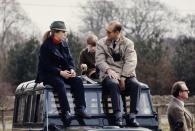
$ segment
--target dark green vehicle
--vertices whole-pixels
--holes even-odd
[[[92,116],[90,119],[81,119],[75,116],[74,116],[69,128],[66,128],[67,131],[74,131],[78,130],[85,131],[142,131],[160,131],[159,126],[158,116],[153,110],[150,94],[149,88],[143,84],[143,88],[141,90],[141,95],[139,107],[139,112],[135,119],[140,123],[141,127],[135,128],[127,127],[121,128],[112,125],[113,121],[112,114],[112,105],[109,96],[104,94],[102,97],[101,85],[94,81],[86,77],[83,78],[84,82],[86,105],[87,112]],[[54,131],[59,131],[64,130],[63,124],[59,116],[60,110],[59,108],[58,97],[50,85],[43,85],[42,83],[38,84],[33,81],[30,81],[22,83],[17,87],[15,94],[15,99],[13,123],[13,131],[26,130],[31,130]],[[130,103],[130,97],[123,96],[121,100],[123,101],[124,120],[123,120],[125,124],[126,113],[129,111]],[[74,107],[73,100],[72,96],[70,92],[70,88],[67,84],[67,95],[70,105],[71,109],[71,113],[74,114]]]

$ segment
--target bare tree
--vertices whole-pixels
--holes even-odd
[[[168,28],[167,24],[170,20],[172,14],[167,8],[167,7],[156,0],[134,0],[128,1],[126,0],[122,1],[116,0],[118,1],[98,0],[89,0],[86,6],[82,6],[82,8],[84,12],[83,20],[85,24],[84,28],[85,32],[87,30],[89,30],[96,33],[94,34],[101,36],[102,32],[102,31],[105,27],[106,23],[107,23],[112,20],[117,20],[121,22],[123,24],[124,28],[124,32],[133,37],[137,39],[147,40],[148,39],[164,36],[162,35],[167,32],[169,28]]]
[[[179,35],[185,35],[189,37],[194,37],[195,35],[195,14],[189,14],[184,17],[180,18],[178,30],[179,30]]]
[[[10,34],[10,32],[15,33],[17,33],[15,29],[18,29],[19,24],[21,26],[25,24],[29,21],[29,20],[22,9],[21,8],[19,4],[14,0],[0,0],[1,2],[0,13],[1,11],[0,18],[0,23],[2,28],[1,33],[1,41],[0,48],[3,49],[1,48],[5,49],[9,47],[9,40],[11,39],[8,39]]]
[[[167,25],[169,22],[171,18],[172,14],[167,8],[165,5],[156,0],[130,0],[132,1],[131,3],[132,5],[128,12],[129,15],[127,15],[129,22],[128,26],[127,27],[127,32],[135,38],[138,39],[147,40],[161,38],[163,37],[165,33],[169,31],[169,27]]]
[[[30,21],[31,22],[25,14],[25,13],[20,6],[19,3],[14,0],[0,0],[0,73],[3,74],[2,72],[5,70],[7,61],[7,52],[10,48],[12,46],[17,43],[24,43],[23,40],[24,42],[27,33],[24,31],[24,27],[29,25]],[[1,75],[0,77],[2,77]]]
[[[88,0],[87,5],[83,6],[82,5],[82,9],[84,13],[84,14],[82,17],[84,24],[85,24],[81,30],[85,32],[90,31],[94,32],[97,36],[103,36],[104,28],[105,30],[105,25],[112,20],[119,20],[123,21],[124,19],[120,17],[124,17],[123,11],[119,10],[122,8],[115,3],[119,1],[98,0]],[[118,5],[123,5],[125,1],[124,1]]]

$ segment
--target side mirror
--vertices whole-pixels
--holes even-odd
[[[153,113],[156,120],[158,120],[158,113],[154,111]]]

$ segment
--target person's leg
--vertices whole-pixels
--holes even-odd
[[[112,79],[108,77],[107,77],[103,80],[102,84],[103,88],[107,88],[106,89],[109,93],[110,97],[111,95],[112,107],[114,112],[115,120],[115,124],[119,126],[122,126],[122,116],[120,102],[120,97],[119,82],[116,80]]]
[[[86,105],[85,99],[84,88],[83,83],[81,78],[77,77],[73,77],[75,78],[71,78],[67,80],[64,81],[71,86],[71,92],[73,95],[75,107],[75,114],[80,116],[82,117],[89,118],[90,116],[86,114],[86,109],[85,111]]]
[[[135,116],[138,112],[138,109],[140,97],[140,93],[141,87],[137,79],[135,78],[137,77],[133,77],[131,78],[127,78],[126,81],[126,87],[125,94],[129,95],[131,98],[130,106],[129,121],[130,119],[129,124],[132,126],[139,126],[139,123],[135,120]]]
[[[109,91],[109,95],[111,96],[112,105],[113,109],[114,112],[118,112],[119,110],[121,113],[120,102],[120,97],[119,82],[116,80],[112,79],[108,77],[107,77],[103,80],[102,84],[103,88],[107,88],[105,89]]]
[[[80,108],[81,106],[86,107],[85,98],[84,92],[84,88],[82,80],[78,77],[73,77],[75,78],[71,78],[67,80],[64,81],[71,86],[71,93],[73,94],[75,106],[76,108]]]
[[[70,113],[70,109],[68,99],[66,93],[66,89],[65,85],[66,86],[63,80],[63,78],[59,77],[48,77],[47,80],[44,81],[44,84],[48,84],[52,86],[53,87],[55,92],[57,93],[59,101],[61,113],[61,118],[64,124],[64,126],[68,126],[70,123],[71,116]]]
[[[130,95],[131,99],[130,108],[130,113],[134,113],[137,114],[138,112],[138,107],[140,96],[140,92],[141,88],[139,83],[137,79],[135,78],[137,77],[133,77],[131,78],[127,78],[126,81],[126,94]]]

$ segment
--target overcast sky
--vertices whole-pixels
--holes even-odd
[[[50,28],[49,27],[49,26],[53,20],[61,20],[65,21],[66,25],[67,25],[68,29],[72,28],[75,32],[81,24],[81,20],[80,17],[81,15],[79,7],[80,4],[85,4],[86,0],[38,0],[17,0],[21,5],[24,10],[25,10],[27,14],[31,19],[40,29],[41,33],[43,33]],[[188,13],[192,14],[193,12],[195,15],[195,0],[159,0],[161,1],[173,9],[178,10],[179,13],[184,14]]]

